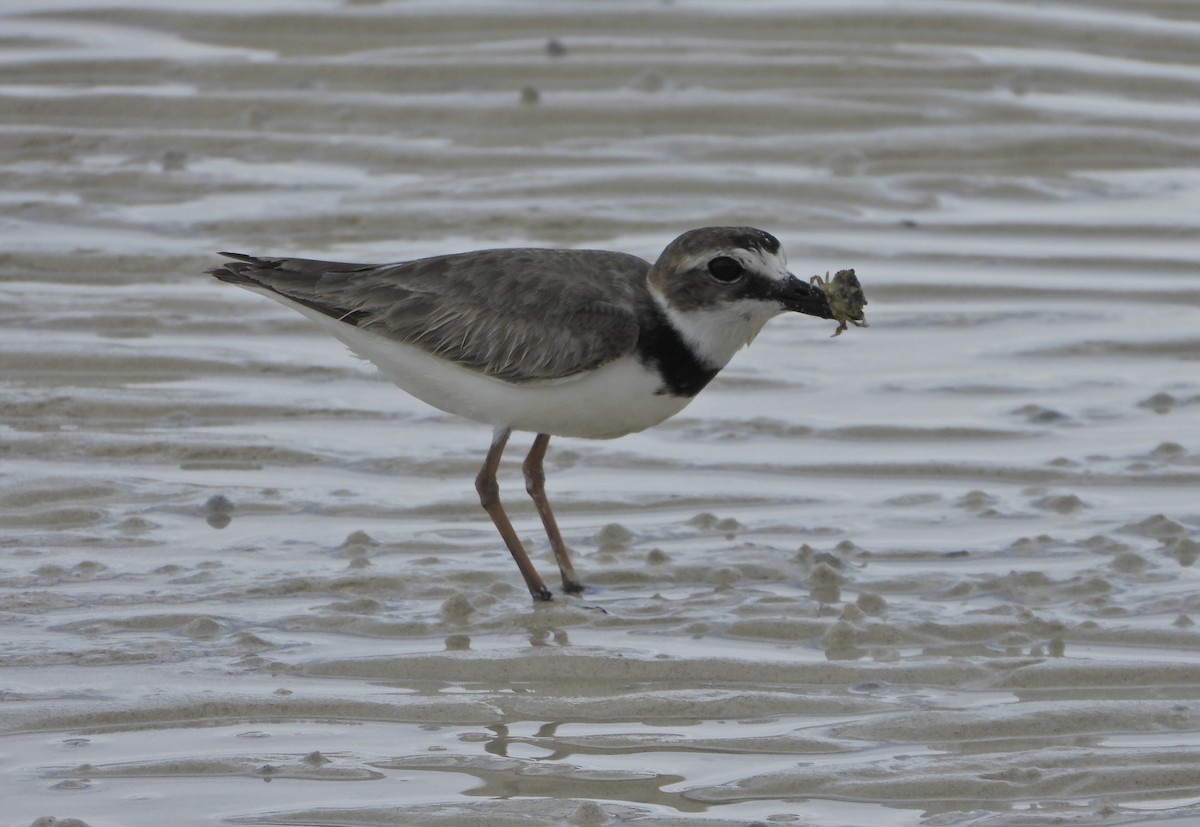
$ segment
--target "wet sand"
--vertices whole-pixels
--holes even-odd
[[[735,825],[891,825],[1196,824],[1200,816],[1200,220],[1200,11],[1192,2],[972,3],[477,3],[276,1],[246,4],[21,0],[5,4],[0,65],[0,364],[0,798],[12,825]],[[493,246],[593,246],[653,257],[681,230],[719,223],[755,224],[779,236],[801,276],[855,267],[869,295],[869,327],[832,338],[833,322],[781,317],[681,415],[656,429],[611,442],[552,440],[547,485],[588,594],[534,607],[472,489],[490,432],[411,400],[293,312],[204,276],[220,249],[376,262]],[[545,575],[554,563],[520,478],[521,435],[501,471],[508,509]]]

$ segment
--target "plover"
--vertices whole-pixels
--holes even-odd
[[[526,488],[540,515],[567,594],[583,591],[545,493],[543,463],[550,436],[609,439],[650,428],[682,410],[771,319],[787,310],[832,319],[830,306],[820,290],[789,272],[780,242],[768,232],[746,227],[708,227],[688,231],[670,243],[654,264],[632,255],[609,251],[528,248],[483,250],[388,264],[360,264],[221,253],[234,260],[210,271],[212,276],[270,297],[314,320],[406,392],[435,407],[494,427],[492,442],[475,482],[482,506],[493,521],[535,600],[549,600],[553,596],[531,563],[502,506],[495,474],[512,430],[536,433],[523,466]]]

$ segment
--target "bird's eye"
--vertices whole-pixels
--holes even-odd
[[[712,259],[708,264],[708,272],[716,280],[723,283],[732,283],[737,281],[743,276],[744,272],[742,265],[732,257],[722,256]]]

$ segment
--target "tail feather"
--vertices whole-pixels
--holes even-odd
[[[227,262],[206,272],[222,281],[245,286],[271,287],[252,275],[252,271],[279,269],[280,260],[264,259],[241,253],[225,252],[219,254],[237,261]]]
[[[301,259],[282,259],[262,258],[242,253],[220,252],[224,257],[234,259],[206,272],[221,281],[252,289],[279,299],[294,302],[355,326],[362,324],[369,319],[371,314],[341,306],[323,299],[312,288],[328,272],[344,273],[370,269],[371,265],[324,262]]]

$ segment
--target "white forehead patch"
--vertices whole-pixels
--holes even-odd
[[[789,276],[786,255],[781,247],[776,254],[761,248],[749,249],[744,248],[716,249],[702,255],[695,256],[680,262],[680,272],[686,272],[697,269],[706,269],[709,262],[715,258],[723,256],[735,259],[749,272],[762,275],[777,281],[786,280]]]
[[[750,250],[738,250],[735,258],[741,262],[746,269],[765,275],[775,280],[782,281],[789,277],[787,266],[786,255],[781,246],[778,251],[773,253],[761,248]]]

